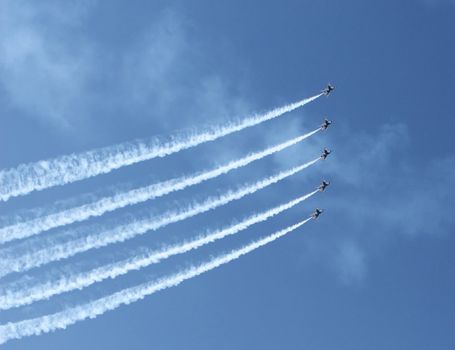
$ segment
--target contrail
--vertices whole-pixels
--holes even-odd
[[[134,287],[128,288],[80,306],[67,309],[53,314],[25,320],[17,322],[11,322],[0,326],[0,344],[4,343],[12,339],[18,339],[27,336],[51,332],[60,329],[64,329],[68,326],[80,321],[87,319],[92,319],[108,311],[113,310],[122,305],[127,305],[142,299],[161,290],[176,286],[185,281],[221,266],[234,260],[280,238],[297,229],[312,219],[308,218],[262,239],[253,242],[239,249],[212,259],[205,263],[191,267],[168,277],[163,278],[156,281],[142,284]]]
[[[317,133],[321,129],[318,129],[256,153],[252,153],[240,159],[232,161],[223,165],[207,171],[191,176],[182,177],[116,194],[112,196],[102,198],[91,203],[76,207],[52,213],[48,215],[0,228],[0,244],[13,240],[27,238],[45,231],[55,228],[86,220],[92,217],[100,216],[107,212],[113,211],[117,209],[136,204],[193,186],[207,180],[215,178],[228,172],[245,166],[255,161],[278,152],[294,145]]]
[[[312,196],[318,192],[318,189],[312,192],[261,213],[253,215],[242,221],[229,227],[206,234],[189,241],[179,244],[167,247],[158,251],[151,251],[145,252],[138,256],[121,261],[99,267],[87,272],[82,272],[67,276],[63,276],[55,280],[39,284],[30,288],[23,284],[17,283],[11,288],[4,290],[0,296],[0,309],[5,310],[11,308],[30,304],[37,301],[47,299],[55,295],[70,291],[87,287],[93,284],[109,278],[113,279],[130,271],[140,269],[175,255],[184,253],[202,246],[235,234],[246,229],[252,225],[265,221],[274,216],[299,204]]]
[[[310,102],[315,100],[323,94],[319,94],[310,98],[304,99],[272,110],[264,114],[255,115],[239,121],[234,121],[221,126],[209,128],[201,132],[188,135],[171,136],[170,141],[162,143],[157,139],[139,140],[77,154],[71,154],[48,160],[44,160],[33,163],[22,164],[15,168],[0,171],[0,201],[6,201],[12,197],[25,195],[33,191],[41,190],[55,186],[63,185],[109,172],[119,168],[158,157],[163,157],[219,138],[275,118],[301,107]]]
[[[182,210],[172,211],[166,213],[156,218],[149,218],[118,226],[111,230],[107,230],[98,234],[88,235],[75,240],[55,245],[33,252],[27,253],[19,257],[6,257],[0,261],[0,277],[15,272],[21,272],[55,261],[61,260],[92,249],[103,247],[107,245],[124,241],[152,230],[156,230],[169,224],[177,222],[208,211],[216,208],[255,192],[295,174],[316,163],[321,158],[320,157],[299,166],[281,172],[275,175],[261,180],[255,183],[243,187],[235,191],[229,190],[225,194],[215,197],[210,197],[205,201],[191,205]]]

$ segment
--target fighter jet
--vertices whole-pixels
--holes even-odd
[[[317,209],[312,213],[312,217],[313,219],[317,219],[319,216],[324,210],[324,209],[315,208]]]
[[[321,124],[321,128],[322,130],[326,130],[332,123],[332,121],[331,121],[326,118],[325,117],[323,124]]]
[[[330,84],[328,84],[326,88],[324,90],[320,91],[327,96],[329,96],[332,91],[334,90],[334,86],[333,86]]]
[[[327,157],[331,152],[331,151],[326,148],[325,147],[321,156],[322,159],[326,159]]]
[[[321,185],[318,186],[318,190],[322,192],[330,185],[330,182],[328,181],[323,180],[321,184]]]

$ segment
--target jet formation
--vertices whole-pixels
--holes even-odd
[[[318,191],[323,192],[330,185],[330,181],[323,180],[322,182],[317,188]],[[328,84],[326,88],[320,92],[326,96],[329,96],[332,92],[334,90],[334,86],[330,84]],[[321,130],[327,130],[327,129],[332,123],[332,121],[327,118],[326,117],[320,127]],[[322,209],[316,208],[314,212],[310,215],[312,219],[317,219],[324,210],[325,209]],[[321,159],[325,160],[330,153],[331,155],[331,150],[324,148],[324,149],[320,157]]]

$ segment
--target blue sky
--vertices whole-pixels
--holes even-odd
[[[308,170],[245,199],[130,242],[92,252],[28,273],[32,278],[59,269],[114,260],[142,247],[177,241],[209,228],[219,227],[312,190],[322,177],[332,180],[332,187],[296,208],[232,238],[135,273],[29,307],[1,312],[1,323],[57,311],[154,278],[248,242],[303,218],[316,206],[327,208],[321,219],[286,237],[233,263],[144,300],[58,332],[7,343],[4,349],[123,349],[127,346],[136,349],[233,349],[454,349],[455,337],[453,330],[455,309],[453,207],[455,176],[452,129],[453,125],[455,2],[446,0],[366,1],[207,1],[109,1],[30,2],[0,1],[0,168],[114,144],[120,142],[219,123],[315,94],[329,81],[338,87],[333,94],[279,119],[179,154],[129,167],[99,177],[0,203],[1,217],[9,217],[16,212],[91,193],[136,186],[205,169],[316,128],[326,114],[335,121],[332,128],[291,149],[220,178],[158,200],[130,207],[75,226],[103,225],[128,215],[156,212],[254,180],[314,158],[325,145],[334,149],[333,156]]]

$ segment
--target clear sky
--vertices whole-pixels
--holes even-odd
[[[221,268],[136,303],[54,333],[7,343],[4,349],[277,349],[336,350],[375,349],[455,349],[455,257],[454,216],[455,160],[453,146],[455,75],[455,4],[454,0],[238,1],[30,1],[0,0],[0,169],[140,138],[220,123],[314,95],[330,81],[337,87],[334,93],[281,118],[211,143],[162,159],[141,163],[109,174],[0,203],[2,220],[24,210],[49,205],[59,200],[134,187],[212,167],[317,128],[327,114],[334,122],[331,128],[297,146],[222,177],[166,197],[124,209],[75,226],[93,228],[145,213],[162,211],[252,181],[317,157],[325,145],[335,151],[328,159],[291,178],[237,202],[145,236],[28,272],[29,277],[43,276],[56,270],[73,271],[81,267],[119,259],[143,247],[178,241],[209,229],[223,226],[311,191],[324,177],[332,181],[332,186],[298,207],[238,235],[188,254],[82,291],[68,293],[31,306],[1,312],[0,322],[14,321],[50,313],[147,281],[235,248],[307,217],[316,206],[326,208],[326,213],[293,234]],[[12,276],[1,281],[2,285],[17,277]],[[58,235],[60,229],[41,236]]]

